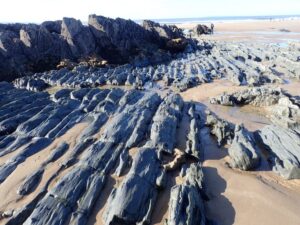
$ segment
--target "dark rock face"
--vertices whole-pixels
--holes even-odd
[[[283,128],[278,126],[271,125],[265,127],[260,131],[258,133],[258,138],[263,144],[269,152],[269,161],[271,164],[274,171],[278,173],[282,176],[287,179],[300,179],[300,140],[299,135],[300,135],[299,131],[295,131],[290,129]]]
[[[45,27],[32,24],[24,25],[26,24],[18,24],[9,26],[1,25],[0,30],[1,34],[0,39],[0,57],[1,61],[0,66],[1,73],[0,80],[12,80],[19,76],[24,76],[24,73],[29,72],[35,72],[44,71],[54,67],[62,57],[66,57],[69,55],[66,44],[64,42],[61,37],[56,34],[51,34]]]
[[[198,35],[202,35],[205,34],[205,35],[213,33],[212,32],[212,31],[208,26],[200,24],[198,24],[195,29],[195,33]]]
[[[11,81],[17,77],[23,76],[27,73],[42,72],[55,68],[62,60],[67,59],[74,61],[79,61],[84,58],[94,57],[108,60],[111,63],[121,63],[133,61],[136,56],[143,52],[150,56],[159,52],[159,49],[166,49],[166,42],[174,38],[185,38],[177,27],[161,26],[155,23],[151,29],[149,27],[145,28],[132,21],[118,18],[116,20],[100,16],[90,15],[89,17],[88,26],[84,26],[80,21],[72,18],[63,18],[62,21],[46,21],[40,25],[30,24],[20,24],[6,25],[2,24],[0,27],[0,72],[0,80],[7,80]],[[166,51],[160,52],[162,61],[167,58],[163,55],[168,55]],[[160,32],[156,32],[160,29],[168,34],[163,36]],[[183,52],[185,45],[180,45],[183,47],[178,49],[179,44],[176,49]],[[172,50],[172,46],[168,49]]]
[[[231,145],[228,150],[230,158],[231,158],[231,166],[243,170],[249,170],[254,169],[259,165],[260,159],[259,151],[256,145],[256,143],[250,132],[245,129],[242,125],[237,125],[235,129],[235,135]]]
[[[84,57],[92,54],[95,53],[95,41],[93,36],[89,29],[89,27],[83,26],[81,22],[72,18],[63,18],[61,28],[61,34],[68,44],[73,55],[75,59],[76,58]]]
[[[175,26],[170,26],[164,25],[162,26],[158,23],[148,20],[144,20],[142,25],[144,29],[146,29],[151,34],[152,38],[157,40],[160,41],[161,41],[180,38],[183,37],[183,31]]]
[[[88,23],[91,30],[96,40],[99,51],[104,51],[104,54],[109,54],[109,51],[113,51],[117,55],[118,53],[125,57],[129,56],[138,49],[144,48],[148,45],[150,41],[148,32],[139,25],[132,21],[118,18],[116,20],[108,18],[102,16],[90,15]]]

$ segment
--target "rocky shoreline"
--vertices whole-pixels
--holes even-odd
[[[160,194],[167,190],[167,212],[159,223],[164,225],[187,224],[219,224],[209,217],[209,204],[212,198],[206,184],[205,164],[208,145],[206,139],[208,135],[221,153],[223,150],[228,159],[225,164],[230,170],[242,173],[258,173],[263,165],[288,181],[300,179],[300,94],[292,95],[274,86],[300,81],[300,47],[294,43],[286,47],[270,44],[254,44],[206,41],[186,38],[181,30],[173,26],[160,25],[151,21],[144,21],[142,25],[123,19],[111,19],[91,14],[87,27],[75,19],[65,18],[61,21],[47,22],[40,25],[28,24],[0,25],[0,78],[7,81],[0,82],[0,190],[3,200],[0,206],[0,224],[90,224],[95,213],[101,218],[99,224],[153,224],[153,215],[159,201]],[[228,108],[248,106],[266,109],[264,116],[271,121],[261,129],[251,131],[241,124],[233,123],[206,109],[201,102],[186,99],[181,96],[187,91],[208,83],[214,83],[221,80],[229,81],[241,90],[228,92],[210,97],[210,104],[221,105]],[[61,68],[55,68],[64,58],[73,61],[74,65]],[[173,172],[177,172],[175,184],[169,185]],[[94,62],[80,59],[96,57]],[[112,179],[116,184],[108,186]],[[5,190],[11,193],[5,196]],[[108,194],[103,194],[108,187]],[[24,165],[26,169],[20,172]]]

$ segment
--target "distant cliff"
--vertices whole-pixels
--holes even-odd
[[[119,64],[136,61],[139,58],[142,64],[144,58],[149,61],[161,60],[169,57],[169,52],[174,52],[183,51],[187,45],[187,40],[185,39],[181,30],[174,26],[161,25],[151,21],[145,21],[140,25],[132,21],[119,18],[115,19],[107,18],[102,16],[90,15],[87,26],[83,25],[81,21],[71,18],[64,18],[58,21],[48,21],[39,25],[33,24],[0,24],[0,81],[5,80],[10,81],[17,77],[23,76],[28,73],[45,71],[55,68],[61,60],[67,59],[76,62],[81,59],[87,57],[100,57],[113,64]]]

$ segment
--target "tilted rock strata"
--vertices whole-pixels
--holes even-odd
[[[265,126],[261,131],[258,132],[258,137],[270,154],[269,155],[269,161],[271,163],[273,170],[277,172],[282,176],[287,179],[300,179],[300,134],[299,130],[297,131],[290,129],[288,129],[273,125]]]

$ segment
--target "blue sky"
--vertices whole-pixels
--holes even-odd
[[[102,15],[114,18],[119,17],[135,19],[181,18],[203,17],[214,16],[245,16],[268,15],[281,15],[300,14],[300,0],[211,0],[4,0],[1,2],[0,15],[0,22],[39,22],[47,20],[55,20],[60,19],[65,16],[72,17],[86,21],[89,14],[94,13],[98,15]]]

